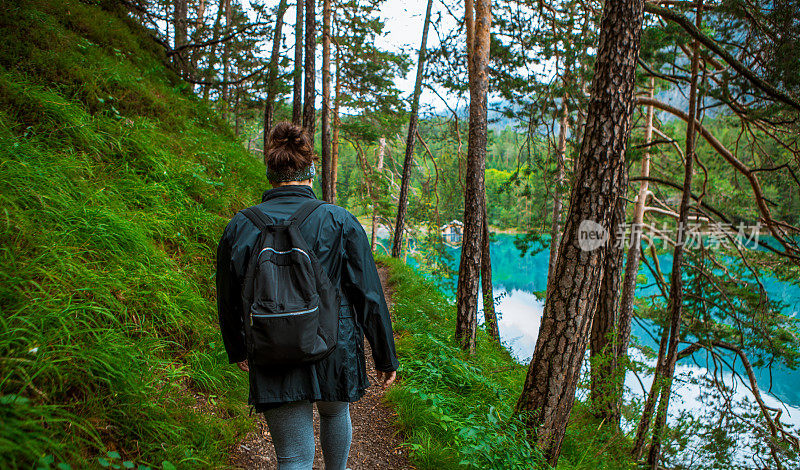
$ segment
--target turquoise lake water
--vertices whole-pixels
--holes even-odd
[[[549,249],[545,249],[533,255],[520,256],[520,251],[513,243],[515,235],[497,234],[495,241],[491,244],[492,276],[496,297],[501,296],[496,307],[500,316],[499,327],[503,341],[521,362],[527,363],[532,355],[536,340],[543,308],[543,300],[534,293],[542,295],[546,289]],[[760,390],[779,399],[789,406],[786,410],[792,422],[800,423],[800,370],[792,370],[778,364],[771,369],[757,367],[756,372]],[[800,287],[770,278],[761,278],[770,298],[782,300],[786,305],[784,313],[797,318],[800,308]],[[647,346],[657,351],[660,332],[654,324],[648,321],[634,322],[632,332],[639,344]],[[702,375],[705,369],[710,369],[708,359],[704,353],[697,353],[681,361],[682,370],[693,375]],[[653,294],[657,289],[653,284],[653,277],[643,263],[640,272],[648,278],[647,284],[640,284],[637,289],[637,297]],[[659,257],[666,279],[671,267],[671,255],[663,255]],[[460,254],[460,248],[447,248],[453,259],[451,265],[457,270]],[[629,388],[635,393],[643,393],[638,380],[632,375]],[[692,396],[701,394],[699,390],[692,390],[690,385],[682,394],[690,400]],[[646,388],[650,386],[648,377],[640,377]],[[415,267],[416,262],[410,259],[408,263]],[[737,366],[737,371],[743,374],[743,368]],[[479,316],[482,320],[482,311]]]

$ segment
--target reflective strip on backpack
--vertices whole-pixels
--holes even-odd
[[[291,250],[285,251],[279,251],[274,249],[270,247],[266,247],[259,252],[259,257],[263,252],[268,251],[275,252],[273,253],[280,254],[288,254],[292,252],[293,251],[297,251],[304,254],[311,262],[311,259],[308,253],[303,250],[302,249],[293,247]]]

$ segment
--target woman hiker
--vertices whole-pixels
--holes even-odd
[[[267,177],[273,188],[264,192],[261,203],[249,209],[260,212],[238,212],[227,225],[218,247],[216,278],[220,327],[229,361],[249,373],[249,404],[264,415],[276,450],[279,470],[310,470],[314,459],[315,445],[312,417],[315,402],[320,416],[320,438],[326,470],[345,470],[352,437],[349,404],[361,399],[368,385],[363,344],[364,335],[371,344],[377,379],[384,388],[393,383],[398,366],[389,314],[368,239],[357,218],[343,208],[330,204],[319,205],[301,221],[296,213],[302,204],[316,199],[311,185],[315,174],[313,144],[310,136],[301,127],[282,121],[270,131],[266,157]],[[279,224],[294,216],[300,234],[322,268],[333,286],[340,294],[338,313],[338,339],[329,341],[336,346],[318,361],[287,368],[278,368],[248,363],[245,321],[253,321],[253,313],[245,312],[242,299],[245,275],[252,257],[272,248],[258,246],[261,230],[252,219],[257,214],[267,215],[265,219]]]

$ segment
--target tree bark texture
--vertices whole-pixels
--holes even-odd
[[[332,181],[331,148],[330,107],[330,91],[331,77],[330,72],[331,20],[332,13],[331,0],[323,0],[323,49],[322,82],[321,137],[321,157],[322,175],[321,179],[323,200],[332,202]]]
[[[411,168],[413,164],[413,154],[418,121],[419,98],[424,74],[427,41],[432,5],[432,0],[428,0],[423,28],[421,43],[419,51],[414,93],[412,97],[412,105],[409,120],[408,130],[400,189],[398,200],[398,206],[391,255],[396,258],[400,256],[402,249],[402,244],[405,228],[405,218],[407,210]]]
[[[267,96],[265,108],[263,135],[263,158],[266,159],[268,136],[273,124],[274,116],[274,105],[277,83],[277,78],[279,63],[280,48],[282,39],[283,18],[287,8],[287,0],[281,0],[276,13],[276,20],[268,79],[267,84]]]
[[[493,339],[499,343],[501,341],[495,308],[492,281],[492,270],[490,248],[490,234],[488,228],[488,219],[486,213],[486,205],[484,204],[483,222],[481,272],[481,282],[485,324],[489,334]]]
[[[692,47],[690,92],[689,97],[689,120],[687,124],[684,184],[680,205],[676,243],[673,253],[673,263],[670,275],[670,292],[668,302],[668,307],[670,314],[670,331],[667,355],[662,372],[660,382],[656,383],[659,373],[655,376],[653,386],[660,386],[660,396],[647,463],[652,470],[657,470],[671,392],[671,384],[677,359],[681,325],[683,294],[682,265],[688,220],[691,197],[691,188],[695,156],[696,130],[695,123],[699,106],[697,96],[698,90],[699,42],[695,40]],[[696,15],[698,29],[702,23],[702,0],[700,1]]]
[[[601,280],[604,249],[581,250],[578,237],[588,231],[579,229],[583,221],[595,221],[608,230],[617,199],[627,185],[627,177],[624,159],[629,135],[635,85],[635,72],[640,44],[644,0],[607,1],[604,6],[595,69],[584,134],[570,198],[570,204],[554,273],[548,280],[545,308],[537,342],[517,409],[526,412],[524,418],[543,454],[551,465],[556,466],[573,402]]]
[[[295,48],[293,78],[293,97],[292,122],[297,125],[302,124],[302,108],[303,86],[302,82],[303,78],[303,60],[304,22],[304,0],[296,0],[295,13],[296,13],[295,30]]]
[[[626,199],[619,197],[612,216],[609,244],[605,248],[603,271],[597,305],[592,324],[590,343],[591,374],[590,379],[590,398],[595,416],[618,428],[621,419],[620,398],[614,395],[617,391],[622,392],[620,385],[624,385],[624,371],[620,374],[620,364],[615,354],[619,330],[619,304],[624,252],[621,248],[621,240],[616,228],[625,222]]]
[[[174,36],[173,49],[176,49],[187,44],[188,30],[187,7],[187,0],[174,0],[173,19]],[[185,74],[187,65],[184,56],[189,51],[183,51],[173,55],[173,62],[178,71],[181,75]]]
[[[306,8],[305,13],[305,49],[304,53],[305,57],[304,92],[303,113],[302,123],[313,141],[315,133],[315,98],[316,94],[315,83],[315,71],[316,29],[315,0],[306,0],[305,4]],[[324,179],[325,176],[323,171],[321,182],[324,189],[327,182]]]
[[[464,216],[461,255],[457,286],[457,309],[455,338],[461,348],[471,354],[475,352],[475,341],[477,326],[477,310],[478,284],[481,270],[483,223],[485,208],[485,192],[484,181],[487,135],[487,106],[489,47],[492,16],[491,17],[491,0],[466,0],[466,6],[469,13],[474,8],[473,24],[467,23],[467,37],[474,41],[467,44],[470,99],[467,160],[466,166]]]

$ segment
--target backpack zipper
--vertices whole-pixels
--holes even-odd
[[[299,311],[287,312],[282,313],[278,314],[252,314],[251,312],[250,319],[250,323],[253,327],[253,317],[270,317],[274,318],[277,317],[281,317],[294,316],[312,312],[318,310],[319,306],[313,308]]]

